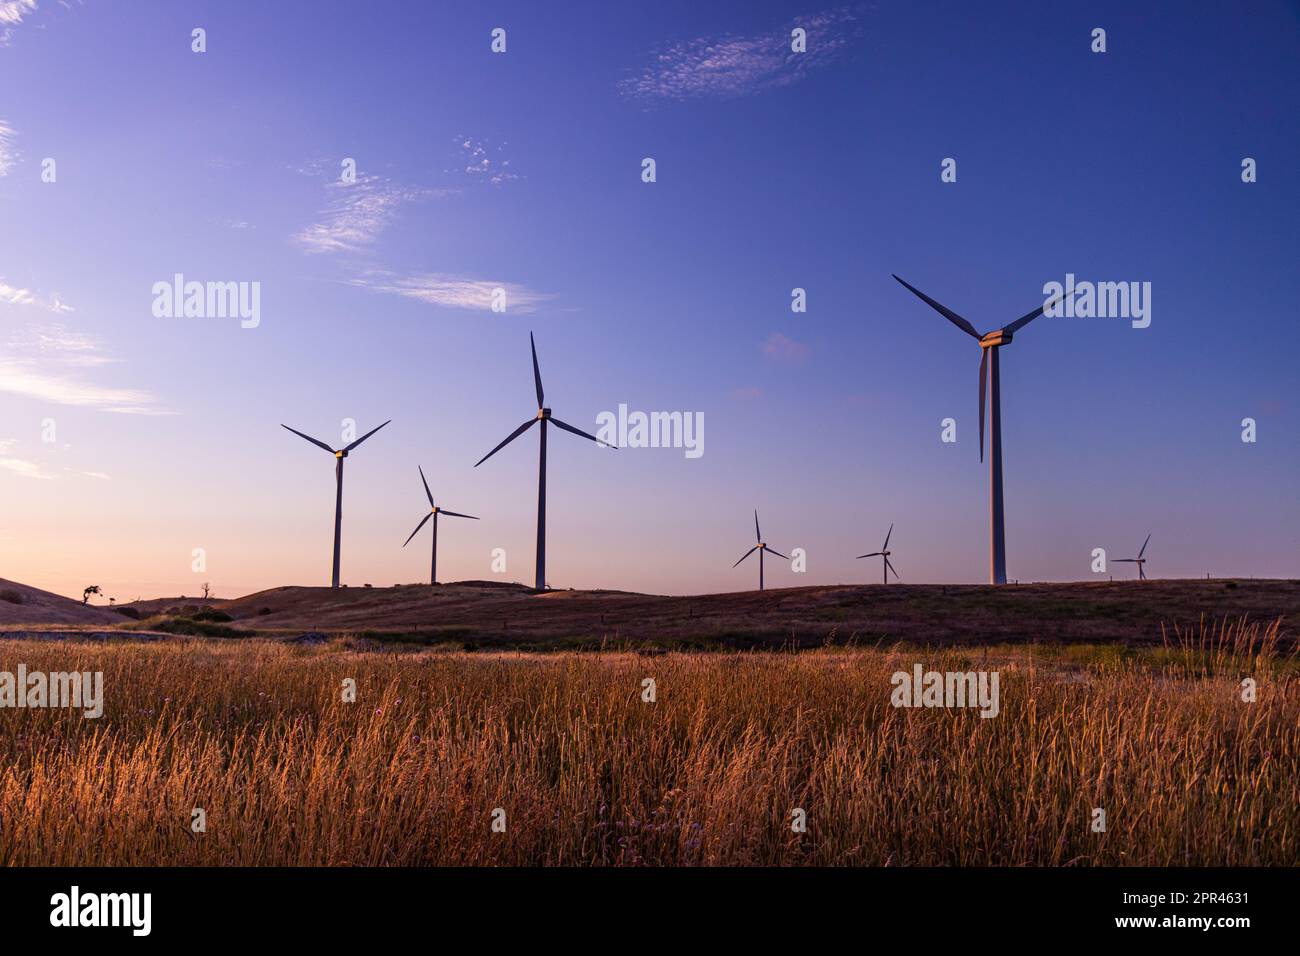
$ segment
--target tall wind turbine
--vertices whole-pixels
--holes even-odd
[[[1006,584],[1006,572],[1003,494],[999,349],[1012,341],[1013,335],[1065,296],[1059,296],[1004,327],[981,335],[969,321],[894,275],[895,279],[960,329],[978,341],[982,351],[980,371],[979,426],[980,458],[983,462],[986,389],[991,395],[990,454],[990,584]]]
[[[756,551],[760,554],[759,562],[760,576],[760,591],[764,590],[764,554],[770,552],[779,557],[788,560],[788,558],[771,548],[763,542],[756,509],[755,511],[756,545],[748,551],[733,565],[733,569]]]
[[[533,336],[530,331],[530,342],[538,408],[535,416],[520,426],[474,465],[477,467],[536,423],[541,422],[540,439],[535,591],[545,591],[546,466],[547,436],[547,424],[552,424],[559,428],[588,439],[604,447],[617,447],[606,443],[597,438],[554,417],[550,408],[544,406],[544,392],[540,375]]]
[[[438,515],[480,520],[475,516],[458,513],[437,507],[421,468],[417,465],[431,510],[419,523],[403,545],[404,548],[431,517],[433,518],[432,533],[432,549],[430,579],[431,585],[436,585],[436,563],[438,532]]]
[[[331,587],[337,589],[340,584],[340,567],[342,498],[344,459],[358,446],[372,435],[392,421],[388,420],[343,448],[338,450],[333,449],[327,444],[286,425],[281,426],[302,438],[334,455],[336,460],[336,506],[334,530],[332,577]]]
[[[892,523],[880,551],[859,556],[858,559],[867,558],[878,556],[882,557],[883,564],[882,568],[884,585],[888,583],[888,572],[893,571],[897,580],[898,576],[889,559],[891,553],[888,549],[889,541],[892,534],[892,530],[893,524]]]
[[[1133,559],[1113,559],[1112,563],[1136,563],[1138,567],[1140,580],[1146,580],[1146,578],[1143,567],[1147,560],[1143,557],[1146,547],[1150,540],[1151,534],[1149,533],[1137,557]]]

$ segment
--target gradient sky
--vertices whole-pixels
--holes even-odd
[[[549,406],[581,429],[616,407],[704,413],[705,455],[689,461],[680,449],[605,450],[555,430],[550,438],[548,576],[552,585],[681,593],[753,588],[757,568],[730,566],[751,544],[754,506],[774,548],[807,550],[807,573],[768,563],[769,586],[878,580],[879,565],[853,556],[876,549],[892,521],[894,562],[905,583],[987,581],[987,469],[977,461],[977,346],[890,279],[894,271],[986,330],[1039,305],[1048,280],[1152,282],[1152,325],[1139,331],[1124,319],[1041,318],[1002,352],[1009,576],[1022,580],[1088,579],[1092,548],[1131,557],[1149,531],[1152,576],[1300,576],[1297,301],[1300,126],[1300,16],[1294,3],[1204,4],[878,3],[847,7],[767,3],[543,4],[2,0],[0,33],[0,576],[72,595],[93,582],[118,599],[196,593],[204,580],[222,597],[278,585],[329,582],[334,463],[279,422],[336,443],[344,417],[363,430],[395,420],[348,459],[342,579],[379,585],[426,579],[428,537],[400,546],[427,508],[415,466],[423,465],[440,504],[483,520],[441,523],[440,578],[491,578],[490,549],[506,548],[508,580],[532,581],[537,435],[531,432],[478,469],[472,464],[534,411],[527,332],[535,330]],[[261,322],[153,317],[151,287],[179,271],[191,280],[261,282]],[[790,30],[808,28],[809,53],[787,57]],[[488,311],[487,288],[510,290],[507,314]],[[359,182],[337,183],[343,158],[357,159]],[[1242,157],[1258,160],[1258,183],[1241,183]],[[942,158],[958,160],[958,182],[940,183]],[[940,442],[942,418],[957,419],[958,443]],[[808,313],[790,312],[793,287],[807,289]],[[191,28],[207,29],[207,53],[191,53]],[[507,29],[507,53],[489,51],[492,28]],[[1239,440],[1245,416],[1258,420],[1258,443]],[[1107,29],[1107,53],[1089,51],[1095,26]],[[645,156],[656,158],[658,182],[640,181]],[[57,160],[57,182],[40,181],[44,158]],[[195,547],[207,551],[207,572],[190,571]]]

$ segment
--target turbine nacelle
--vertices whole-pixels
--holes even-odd
[[[1000,329],[985,334],[980,339],[979,343],[982,348],[998,347],[1010,343],[1013,338],[1013,333],[1004,329]]]
[[[542,407],[537,412],[536,419],[545,421],[552,417],[552,410],[546,407]]]

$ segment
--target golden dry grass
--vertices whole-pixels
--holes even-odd
[[[826,650],[793,654],[591,654],[513,655],[349,650],[340,643],[311,647],[260,641],[173,641],[152,644],[0,641],[0,670],[103,670],[107,713],[96,721],[66,711],[0,710],[0,863],[11,865],[914,864],[1164,865],[1293,865],[1300,856],[1300,685],[1272,630],[1239,622],[1179,636],[1151,658],[1025,651]],[[1001,671],[1001,716],[984,720],[974,711],[894,709],[889,675],[916,662],[937,670],[995,669]],[[1243,703],[1238,682],[1246,675],[1259,680],[1258,702]],[[341,680],[357,679],[358,703],[340,702]],[[207,833],[189,832],[193,807],[207,810]],[[1106,808],[1107,832],[1090,832],[1093,807]],[[808,833],[791,832],[791,810],[807,811]],[[656,679],[658,702],[642,703],[641,680]],[[507,832],[491,832],[491,811],[506,810]]]

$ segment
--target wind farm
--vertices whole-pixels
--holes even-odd
[[[1269,0],[1242,16],[1185,4],[1154,17],[1122,4],[1085,14],[1053,4],[672,3],[651,17],[624,3],[546,7],[506,0],[486,12],[432,4],[118,4],[0,0],[0,209],[0,726],[0,880],[12,877],[13,929],[59,923],[62,893],[108,899],[156,891],[157,939],[261,926],[301,949],[338,926],[319,900],[361,901],[361,930],[415,929],[431,908],[483,912],[481,883],[443,868],[487,872],[518,927],[540,926],[507,883],[541,867],[745,867],[780,882],[782,867],[858,867],[864,899],[912,937],[935,916],[1034,946],[1129,916],[1262,916],[1300,856],[1300,441],[1300,348],[1294,327],[1300,181],[1287,173],[1299,148],[1300,71],[1292,12]],[[1251,906],[1130,903],[1148,892],[1253,892]],[[600,879],[582,907],[627,922],[615,881]]]

